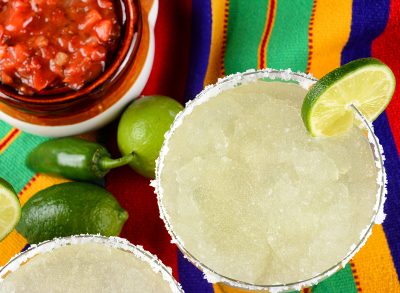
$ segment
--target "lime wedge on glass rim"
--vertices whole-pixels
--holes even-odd
[[[347,131],[352,127],[354,118],[354,110],[352,106],[356,108],[371,122],[375,120],[385,109],[392,98],[396,84],[394,74],[386,64],[374,58],[363,58],[348,63],[334,70],[323,77],[310,89],[305,98],[302,106],[301,113],[302,118],[305,125],[310,134],[315,137],[338,135]]]
[[[0,241],[6,237],[14,228],[18,223],[20,219],[21,215],[21,208],[19,200],[15,191],[11,185],[6,181],[0,177]]]

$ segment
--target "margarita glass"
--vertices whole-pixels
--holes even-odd
[[[46,241],[32,247],[16,256],[0,270],[0,292],[106,292],[169,292],[180,293],[184,291],[173,277],[171,269],[167,267],[155,256],[146,251],[140,246],[133,245],[124,239],[116,237],[105,237],[97,235],[80,235],[63,238],[58,238],[50,241]]]
[[[219,80],[217,84],[206,88],[178,115],[165,139],[157,164],[156,179],[153,183],[156,190],[161,216],[173,240],[188,259],[202,271],[210,282],[223,282],[235,287],[254,290],[267,290],[274,292],[297,289],[315,284],[342,268],[364,244],[370,234],[373,225],[384,220],[382,209],[385,196],[385,175],[383,164],[382,150],[370,124],[357,109],[353,107],[359,125],[354,127],[346,134],[333,138],[312,138],[306,131],[300,117],[301,104],[307,91],[316,81],[311,75],[267,69],[237,74]]]

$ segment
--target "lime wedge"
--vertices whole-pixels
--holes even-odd
[[[376,59],[372,58],[366,58],[353,61],[342,66],[334,70],[323,77],[310,89],[305,98],[302,106],[301,115],[307,129],[312,136],[334,136],[348,131],[353,126],[354,114],[351,105],[355,106],[369,121],[373,121],[385,110],[393,95],[395,87],[395,79],[394,75],[388,66]]]
[[[1,178],[0,179],[0,241],[4,239],[14,228],[18,223],[21,216],[21,208],[19,200],[12,186],[8,182]]]

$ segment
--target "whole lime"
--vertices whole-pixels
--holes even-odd
[[[54,238],[74,235],[79,234],[100,234],[104,236],[115,236],[119,234],[124,224],[128,217],[128,213],[122,208],[112,194],[99,186],[87,183],[79,182],[68,182],[49,187],[40,191],[30,198],[23,207],[21,219],[16,228],[30,243],[36,243]]]
[[[144,96],[131,104],[124,112],[120,120],[118,127],[117,139],[120,152],[124,155],[131,153],[135,154],[134,158],[129,165],[137,172],[142,175],[149,178],[154,178],[155,174],[155,161],[159,155],[164,138],[164,134],[168,131],[175,117],[184,107],[173,99],[165,96]]]

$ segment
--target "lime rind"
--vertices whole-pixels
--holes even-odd
[[[353,120],[354,114],[349,105],[355,105],[369,121],[373,121],[384,111],[393,95],[396,83],[394,75],[390,68],[382,62],[373,58],[363,58],[351,62],[334,70],[323,77],[313,86],[307,94],[304,100],[301,113],[302,118],[307,129],[312,136],[329,136],[339,134],[348,130],[353,124]],[[335,117],[327,117],[335,115],[337,121],[329,123],[329,119],[335,120]],[[372,97],[369,100],[366,96]],[[363,84],[358,81],[362,80]]]
[[[0,177],[0,203],[3,202],[5,203],[0,204],[0,241],[4,239],[8,235],[9,235],[18,223],[21,217],[21,208],[19,200],[17,195],[15,191],[11,185],[6,181]]]

